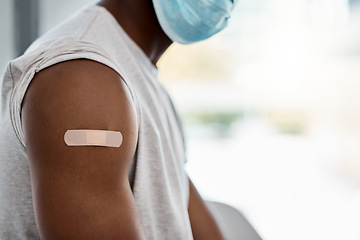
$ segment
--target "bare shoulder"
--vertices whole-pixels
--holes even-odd
[[[89,114],[92,116],[91,120],[98,115],[101,115],[101,119],[109,124],[115,117],[122,117],[135,114],[130,107],[132,102],[130,94],[126,86],[119,75],[112,69],[100,63],[88,60],[74,60],[57,64],[41,71],[36,74],[30,85],[24,98],[22,108],[26,115],[26,110],[43,110],[52,115],[60,114],[65,116],[76,110],[77,114],[80,109],[82,114]],[[85,124],[90,119],[81,119],[81,122]],[[74,123],[79,123],[75,117]],[[116,116],[111,114],[120,113]],[[71,116],[72,118],[77,116]]]
[[[49,150],[60,151],[56,149],[68,149],[63,140],[64,133],[70,129],[87,129],[120,131],[124,138],[123,148],[131,155],[134,151],[137,135],[137,130],[135,113],[130,93],[121,77],[112,69],[100,63],[82,59],[70,61],[60,63],[43,70],[36,74],[27,91],[22,104],[22,121],[27,148],[30,148],[30,154],[37,152],[35,142],[40,141],[44,144],[48,143],[53,145],[46,148]]]
[[[110,234],[108,239],[122,229],[118,226],[124,226],[123,234],[133,231],[125,223],[119,224],[119,219],[125,219],[118,214],[127,211],[128,224],[138,226],[134,204],[128,181],[128,171],[135,151],[137,140],[137,128],[135,112],[130,94],[122,78],[112,69],[100,63],[83,59],[59,63],[37,73],[28,88],[22,104],[22,123],[30,166],[31,180],[33,191],[35,212],[40,233],[44,237],[63,236],[55,239],[67,239],[74,234],[84,239],[89,239],[87,235]],[[74,129],[110,130],[122,132],[123,144],[118,148],[91,146],[68,147],[64,141],[65,131]],[[104,218],[109,219],[109,225],[101,231],[105,223],[92,220],[104,221]],[[89,221],[83,217],[89,216]]]

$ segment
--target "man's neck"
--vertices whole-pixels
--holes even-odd
[[[142,49],[152,62],[155,65],[158,60],[166,50],[172,43],[172,42],[163,31],[160,26],[156,17],[155,11],[154,11],[151,0],[103,0],[97,4],[104,7],[115,17],[115,18],[122,27],[137,45]]]

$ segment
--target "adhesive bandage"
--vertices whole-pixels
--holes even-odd
[[[116,131],[98,130],[68,130],[65,132],[64,139],[65,143],[69,146],[94,146],[115,147],[119,147],[122,143],[123,138],[121,133]]]

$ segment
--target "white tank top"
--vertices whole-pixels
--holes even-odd
[[[147,239],[164,239],[181,240],[192,239],[191,229],[187,212],[188,196],[188,181],[183,166],[185,162],[185,149],[181,124],[177,114],[167,93],[158,80],[156,68],[145,54],[125,32],[114,18],[104,7],[93,5],[83,9],[33,43],[24,55],[10,62],[7,67],[2,80],[2,87],[0,124],[0,239],[40,239],[35,222],[32,200],[29,167],[21,121],[21,104],[26,91],[35,73],[57,63],[69,60],[83,58],[93,60],[109,66],[122,76],[132,95],[134,106],[137,110],[137,118],[139,129],[138,144],[130,177],[132,184],[132,188],[140,219]]]

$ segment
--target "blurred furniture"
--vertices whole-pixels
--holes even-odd
[[[236,209],[228,205],[222,203],[207,201],[206,203],[208,207],[215,217],[227,240],[261,240],[261,238],[255,230],[241,213]]]

